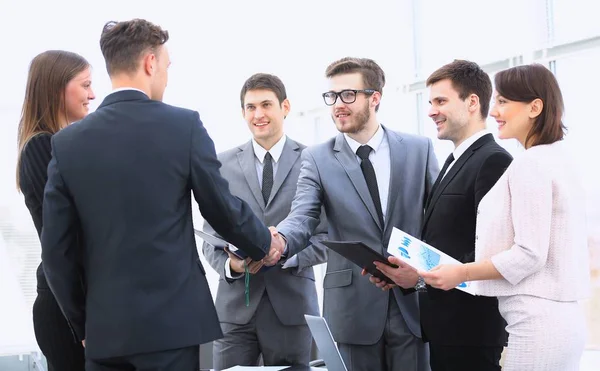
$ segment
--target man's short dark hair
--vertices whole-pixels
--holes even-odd
[[[282,81],[276,76],[270,74],[262,73],[258,73],[253,75],[245,81],[241,90],[240,95],[241,107],[244,108],[244,101],[246,93],[251,90],[268,90],[273,92],[278,99],[280,106],[284,100],[287,99],[287,95],[285,87]]]
[[[345,74],[360,73],[363,80],[363,89],[372,89],[377,91],[382,95],[385,84],[385,74],[381,67],[372,59],[364,58],[345,57],[332,63],[327,67],[325,75],[329,78],[339,75]],[[376,107],[376,111],[379,109],[379,103]]]
[[[440,81],[449,79],[454,89],[458,92],[460,99],[465,100],[469,95],[474,94],[479,97],[480,105],[480,112],[482,119],[487,119],[492,93],[492,87],[491,80],[488,74],[475,63],[470,61],[462,60],[454,60],[454,61],[441,67],[430,75],[426,82],[426,86],[430,86]]]
[[[117,22],[111,21],[105,24],[100,40],[100,47],[105,60],[107,71],[110,76],[119,73],[124,73],[131,74],[136,72],[141,55],[145,52],[149,50],[155,53],[159,47],[166,43],[169,38],[168,31],[164,30],[159,26],[142,19],[134,19],[129,21]]]

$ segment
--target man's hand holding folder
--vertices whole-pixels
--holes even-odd
[[[225,247],[224,250],[228,255],[230,259],[230,267],[232,271],[241,274],[245,273],[245,265],[247,265],[249,274],[255,274],[263,267],[264,263],[263,261],[252,261],[251,258],[242,259],[237,255],[233,253],[229,250],[229,247]]]
[[[374,276],[369,277],[370,282],[385,291],[397,286],[399,286],[405,289],[409,289],[414,288],[418,280],[418,272],[409,265],[398,258],[390,255],[387,260],[398,267],[394,268],[386,264],[376,261],[374,263],[377,269],[385,275],[393,280],[395,284],[390,284]],[[362,273],[364,275],[369,274],[364,269]]]

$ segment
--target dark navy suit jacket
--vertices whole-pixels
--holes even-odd
[[[192,219],[192,193],[198,204],[202,215],[220,235],[235,245],[242,247],[255,260],[261,260],[270,247],[270,233],[245,202],[231,195],[227,181],[219,173],[220,165],[212,141],[195,111],[175,107],[150,99],[140,91],[126,90],[109,94],[94,113],[62,130],[52,137],[52,159],[48,167],[48,181],[45,189],[43,209],[42,255],[46,277],[77,339],[86,339],[86,356],[92,359],[101,359],[187,347],[211,341],[222,336],[216,312],[196,247]],[[86,288],[82,285],[76,270],[78,258],[83,260]]]

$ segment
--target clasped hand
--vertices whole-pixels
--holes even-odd
[[[254,274],[260,270],[264,266],[272,266],[278,263],[284,251],[285,245],[285,241],[281,235],[277,232],[276,228],[271,226],[269,228],[271,235],[271,243],[269,252],[261,261],[253,261],[251,258],[241,259],[230,252],[229,249],[225,249],[230,259],[230,266],[232,270],[238,273],[245,273],[245,264],[248,268],[249,273]]]
[[[271,226],[269,229],[271,233],[271,243],[270,250],[267,256],[264,257],[262,261],[263,261],[264,265],[268,266],[272,266],[279,262],[284,251],[285,247],[285,241],[281,235],[277,231],[275,227]]]

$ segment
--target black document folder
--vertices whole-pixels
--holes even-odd
[[[201,238],[207,243],[214,247],[214,248],[223,250],[226,249],[238,258],[244,260],[248,258],[248,255],[241,250],[228,243],[228,242],[218,237],[212,235],[200,230],[194,229],[195,234]],[[271,268],[270,266],[263,266],[259,271],[265,271]]]
[[[207,243],[213,246],[214,248],[223,250],[227,249],[234,255],[239,258],[243,260],[247,258],[247,255],[240,250],[234,247],[226,241],[218,237],[212,235],[200,230],[194,229],[195,234],[201,238]]]
[[[387,258],[361,242],[324,241],[321,242],[321,243],[365,270],[370,274],[393,285],[395,283],[388,277],[378,270],[373,262],[376,261],[383,263],[394,268],[398,268],[398,266],[389,262]]]

